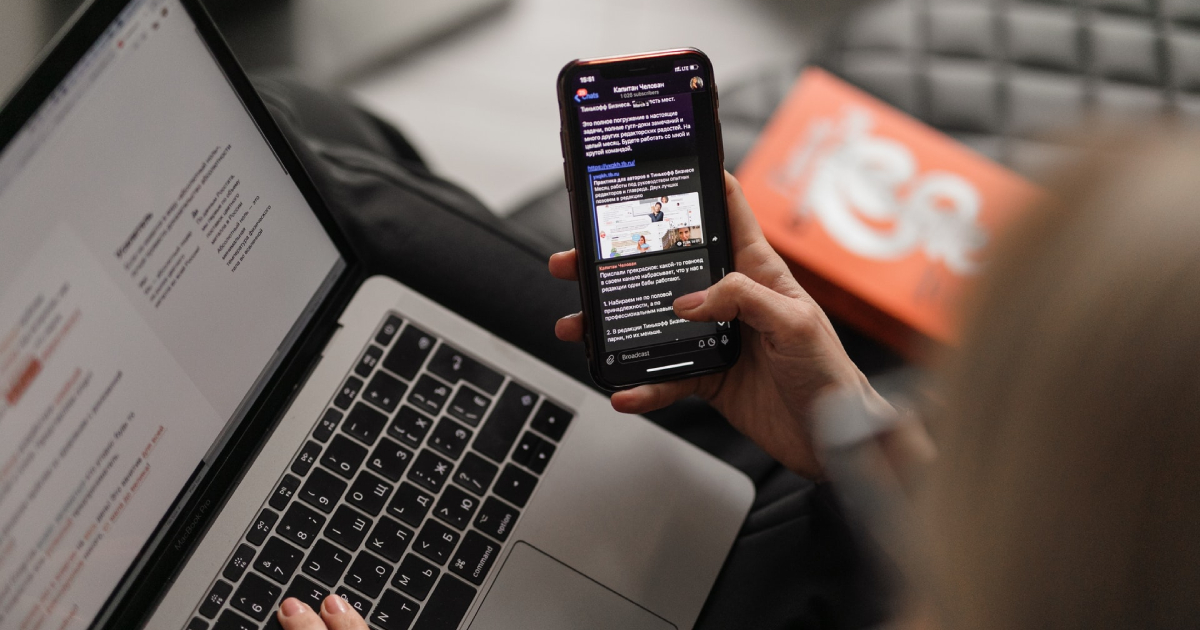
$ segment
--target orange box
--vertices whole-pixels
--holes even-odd
[[[1041,194],[1040,188],[939,132],[818,68],[806,69],[736,173],[769,241],[790,264],[800,282],[826,310],[912,358],[921,350],[924,338],[951,345],[956,341],[956,307],[964,287],[980,271],[988,247],[1000,229]]]

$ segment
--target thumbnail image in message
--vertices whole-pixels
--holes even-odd
[[[693,156],[639,162],[635,160],[589,166],[591,188],[594,206],[598,254],[602,260],[703,244],[702,205],[697,174],[698,160]]]
[[[602,258],[607,259],[662,251],[682,247],[688,247],[703,244],[703,235],[699,194],[694,192],[674,196],[668,195],[634,201],[615,203],[596,207],[598,233]]]

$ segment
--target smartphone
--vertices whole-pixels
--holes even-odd
[[[564,173],[570,197],[584,320],[584,342],[592,376],[600,387],[612,391],[648,383],[679,379],[726,370],[739,358],[740,338],[737,322],[692,322],[676,317],[671,306],[677,297],[710,287],[732,269],[717,91],[709,58],[697,49],[681,49],[625,56],[573,61],[564,67],[558,79]]]

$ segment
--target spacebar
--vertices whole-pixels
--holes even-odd
[[[435,588],[420,617],[412,630],[455,630],[466,613],[476,593],[475,588],[449,575],[443,575]]]

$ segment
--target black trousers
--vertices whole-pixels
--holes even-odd
[[[432,173],[400,132],[340,98],[282,79],[259,79],[257,87],[335,215],[340,226],[370,272],[394,278],[586,384],[591,385],[581,347],[556,340],[552,331],[556,318],[580,309],[576,286],[551,278],[546,267],[547,244],[499,219],[466,192]],[[720,415],[702,401],[688,400],[650,415],[650,419],[748,474],[757,486],[757,497],[696,627],[706,629],[745,628],[861,628],[874,626],[884,621],[889,603],[887,571],[847,525],[830,489],[791,473],[730,427]]]

